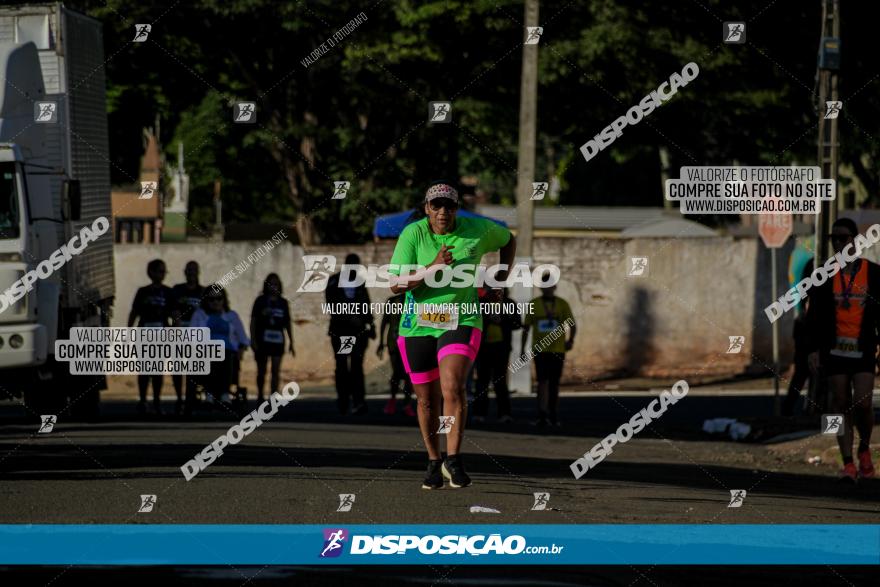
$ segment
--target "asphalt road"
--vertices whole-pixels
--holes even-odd
[[[769,413],[773,398],[758,396],[691,396],[671,408],[656,425],[614,450],[614,454],[577,481],[568,465],[651,400],[648,396],[583,396],[563,398],[565,425],[561,431],[542,434],[527,424],[535,399],[514,397],[515,424],[471,427],[465,436],[465,462],[475,484],[467,489],[426,491],[420,487],[426,461],[415,421],[402,415],[388,417],[381,413],[382,400],[370,400],[370,415],[341,417],[335,414],[333,401],[303,395],[188,482],[179,468],[237,421],[231,413],[205,413],[188,422],[174,418],[138,420],[131,402],[104,403],[101,422],[69,422],[62,416],[51,434],[36,434],[37,424],[23,419],[20,406],[0,404],[0,523],[524,523],[876,523],[880,509],[880,481],[875,480],[852,487],[836,483],[833,467],[817,468],[807,464],[800,448],[828,442],[828,437],[797,438],[779,446],[706,439],[698,430],[704,417],[744,417]],[[532,512],[534,491],[550,492],[549,510]],[[727,508],[732,489],[747,489],[747,497],[741,508]],[[142,494],[157,495],[153,512],[138,513]],[[342,493],[357,496],[350,512],[336,512]],[[501,513],[470,513],[470,506],[493,508]]]

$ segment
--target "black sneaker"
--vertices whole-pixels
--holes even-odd
[[[439,489],[443,487],[443,477],[441,470],[442,460],[430,460],[427,469],[427,475],[423,482],[422,487],[424,489]]]
[[[456,456],[448,457],[443,463],[441,469],[443,476],[449,480],[450,487],[455,488],[462,488],[471,485],[471,480],[464,470],[463,464],[460,456]]]

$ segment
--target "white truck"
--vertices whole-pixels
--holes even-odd
[[[107,386],[103,377],[69,375],[66,363],[56,363],[53,356],[56,338],[67,338],[71,326],[108,326],[114,295],[113,249],[114,235],[111,229],[70,255],[67,245],[88,227],[109,221],[112,225],[102,26],[99,21],[66,9],[60,2],[0,6],[0,248],[0,398],[23,396],[28,415],[70,413],[85,415],[97,412],[99,391]]]

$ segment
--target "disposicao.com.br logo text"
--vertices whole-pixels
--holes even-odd
[[[504,537],[497,533],[486,535],[405,535],[350,535],[344,528],[332,528],[323,530],[323,545],[319,558],[339,557],[344,550],[346,541],[350,543],[349,555],[404,555],[409,553],[425,555],[505,555],[560,554],[565,547],[554,544],[529,546],[522,535],[511,535]]]

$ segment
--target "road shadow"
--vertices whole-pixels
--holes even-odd
[[[569,467],[572,458],[542,458],[526,455],[497,455],[475,452],[466,456],[470,475],[524,476],[548,480],[556,479],[571,489],[573,484],[581,484],[587,493],[601,482],[632,488],[644,487],[648,484],[728,493],[728,488],[745,488],[752,494],[809,499],[832,497],[851,502],[876,502],[880,480],[871,480],[856,487],[840,485],[836,479],[821,475],[763,471],[727,466],[718,466],[693,462],[680,463],[632,461],[605,461],[589,471],[580,480],[575,480]],[[156,477],[183,477],[179,467],[205,448],[204,444],[185,443],[171,444],[164,442],[111,444],[85,442],[45,445],[26,443],[9,452],[0,464],[0,480],[30,481],[90,480]],[[372,478],[376,472],[394,470],[411,472],[415,479],[424,472],[425,456],[420,448],[408,451],[365,448],[321,448],[299,446],[293,441],[270,446],[234,445],[197,476],[195,481],[231,477],[261,479],[281,476],[295,479],[300,469],[311,478],[320,478],[323,469],[359,471]]]

